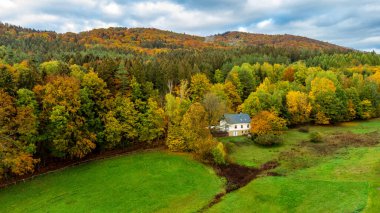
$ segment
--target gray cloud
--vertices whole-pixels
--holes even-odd
[[[263,1],[259,0],[246,0],[242,1],[226,0],[130,0],[41,0],[37,1],[21,0],[0,0],[0,21],[43,30],[53,30],[59,32],[71,31],[76,32],[88,30],[94,28],[115,26],[136,27],[153,27],[192,34],[205,35],[220,33],[231,30],[238,30],[258,33],[279,34],[285,33],[305,36],[353,48],[364,50],[380,50],[380,1],[376,0],[270,0]]]

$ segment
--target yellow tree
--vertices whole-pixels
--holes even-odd
[[[201,73],[196,73],[198,74],[193,75],[191,79],[191,89],[190,87],[191,96],[192,100],[196,102],[203,100],[204,95],[208,92],[211,86],[210,82],[206,75]]]
[[[238,106],[242,103],[242,102],[241,98],[238,92],[236,87],[231,82],[227,81],[226,82],[224,85],[224,90],[228,97],[229,101],[231,104],[231,109],[234,111],[236,111]]]
[[[173,151],[183,151],[187,149],[182,133],[182,130],[180,124],[182,120],[184,114],[188,108],[189,100],[185,98],[176,97],[169,93],[165,97],[166,102],[165,107],[165,113],[168,120],[168,130],[166,140],[165,142],[168,148]],[[187,96],[179,94],[183,97]]]
[[[215,145],[215,143],[212,139],[212,137],[209,129],[207,128],[208,124],[207,119],[206,121],[207,114],[204,108],[200,103],[197,102],[192,104],[188,110],[184,115],[181,123],[181,127],[184,141],[188,150],[200,155],[203,156],[210,152]]]
[[[335,85],[333,81],[329,79],[324,77],[320,78],[321,77],[315,77],[311,82],[311,86],[309,95],[314,111],[315,122],[318,124],[329,124],[333,117],[337,117],[338,111],[338,101],[335,93],[336,89]]]
[[[286,103],[287,109],[290,115],[290,122],[293,124],[298,124],[308,122],[310,118],[310,114],[312,109],[311,105],[308,100],[308,95],[299,91],[290,91],[286,96]]]
[[[369,80],[376,83],[378,86],[379,92],[380,90],[380,71],[377,71],[376,73],[368,77],[368,81]]]

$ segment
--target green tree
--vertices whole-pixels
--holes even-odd
[[[116,72],[116,76],[120,83],[120,88],[119,90],[124,94],[126,94],[127,91],[129,86],[129,74],[125,66],[125,61],[123,60],[121,60],[119,64],[119,66]]]
[[[206,112],[207,116],[208,126],[215,125],[217,124],[223,115],[223,114],[227,112],[227,110],[226,101],[224,100],[219,96],[214,93],[210,92],[205,95],[205,96],[202,102],[202,104]]]
[[[111,107],[110,111],[106,114],[104,118],[105,126],[105,132],[106,148],[111,148],[115,147],[120,144],[127,144],[134,141],[138,136],[137,125],[138,113],[135,109],[133,102],[126,96],[119,95],[114,98],[111,102]]]
[[[138,129],[139,141],[150,142],[163,136],[165,128],[165,113],[163,109],[159,107],[157,102],[151,98],[147,100],[146,106],[147,104],[145,113],[140,113],[137,125],[138,125]]]
[[[223,83],[224,81],[224,76],[223,72],[219,69],[218,68],[215,72],[214,77],[214,81],[217,83]]]
[[[47,126],[43,126],[46,130],[43,138],[46,138],[50,150],[53,155],[61,157],[68,156],[72,158],[82,158],[92,151],[96,146],[96,135],[88,130],[85,125],[86,119],[78,113],[81,107],[80,92],[80,84],[79,80],[73,77],[57,76],[52,78],[46,85],[38,85],[33,89],[42,103],[42,112],[41,116],[42,122]]]

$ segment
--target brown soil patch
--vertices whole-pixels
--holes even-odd
[[[278,165],[278,163],[274,161],[269,161],[261,166],[259,169],[253,168],[248,167],[232,163],[225,165],[214,167],[218,175],[222,177],[225,177],[227,181],[227,185],[226,190],[227,193],[242,187],[246,185],[264,171],[270,170],[276,168]]]
[[[269,161],[261,166],[260,168],[252,168],[232,163],[225,165],[214,165],[213,167],[217,174],[221,177],[226,178],[227,184],[224,192],[217,194],[211,202],[207,205],[202,208],[199,212],[203,212],[209,208],[216,204],[221,200],[223,196],[230,192],[238,189],[246,185],[250,182],[255,179],[260,175],[264,174],[268,176],[278,176],[278,174],[273,172],[265,172],[275,168],[280,164],[275,161]]]

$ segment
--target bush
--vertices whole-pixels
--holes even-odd
[[[283,138],[277,135],[272,134],[269,134],[265,135],[260,135],[254,138],[254,142],[257,144],[265,146],[270,146],[282,144],[283,140]]]
[[[312,132],[310,135],[310,142],[317,143],[323,142],[323,138],[321,134],[322,133],[316,132]]]
[[[303,126],[299,128],[298,131],[304,133],[308,133],[309,131],[309,127],[307,126]]]
[[[219,142],[212,150],[211,153],[213,157],[214,162],[220,165],[221,164],[226,164],[226,159],[225,161],[227,154],[225,148],[223,144],[224,143]]]
[[[225,148],[227,152],[228,153],[234,152],[233,151],[236,145],[234,143],[230,142],[225,142],[227,143],[224,143]]]

